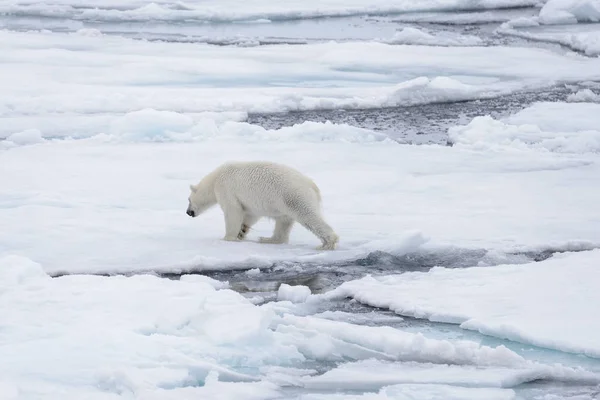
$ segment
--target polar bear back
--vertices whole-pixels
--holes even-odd
[[[280,164],[269,162],[254,161],[256,162],[229,162],[218,168],[215,181],[215,193],[220,203],[231,201],[238,202],[246,212],[259,216],[275,217],[292,214],[305,214],[311,212],[318,212],[321,200],[319,189],[312,180],[293,168]]]

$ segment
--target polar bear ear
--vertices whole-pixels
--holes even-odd
[[[194,185],[190,185],[190,188],[191,192],[195,193],[197,190],[197,189]]]

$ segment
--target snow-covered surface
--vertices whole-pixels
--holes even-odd
[[[475,386],[493,388],[509,388],[536,379],[553,379],[569,381],[576,377],[584,379],[585,374],[581,374],[561,367],[553,367],[545,365],[530,365],[519,368],[500,366],[473,366],[408,362],[401,363],[369,359],[345,364],[318,376],[310,376],[305,378],[305,385],[310,388],[331,389],[351,389],[364,391],[375,390],[383,386],[403,384],[426,384],[449,385],[468,387]],[[598,378],[591,373],[588,377],[592,383]]]
[[[456,144],[474,146],[481,148],[507,148],[528,150],[532,149],[541,149],[553,152],[570,153],[600,153],[600,105],[589,103],[574,104],[562,103],[538,103],[509,117],[504,121],[498,121],[488,116],[475,118],[472,122],[465,126],[450,127],[449,132],[450,140]]]
[[[258,23],[272,20],[293,19],[317,17],[375,14],[385,14],[401,12],[487,9],[536,5],[538,0],[483,0],[475,2],[468,0],[350,0],[336,0],[314,1],[294,0],[276,3],[268,0],[255,0],[251,2],[236,0],[214,1],[190,0],[183,2],[172,0],[158,0],[151,2],[143,0],[128,0],[122,1],[112,0],[104,1],[100,4],[93,0],[9,0],[0,5],[0,13],[41,17],[70,18],[77,20],[140,21],[157,20],[177,21],[186,20],[197,20],[217,22],[236,21],[253,21]]]
[[[594,102],[600,73],[597,45],[597,24],[556,25],[591,20],[594,2],[549,1],[542,9],[538,0],[366,0],[285,1],[8,0],[0,3],[0,347],[0,399],[157,399],[515,399],[527,388],[538,387],[542,394],[525,399],[592,398],[600,381],[596,313],[600,230],[599,108]],[[325,216],[342,238],[338,251],[317,251],[318,239],[297,225],[288,245],[263,245],[255,240],[272,232],[273,221],[260,221],[244,243],[223,242],[223,216],[218,207],[194,220],[185,215],[189,186],[220,163],[233,159],[267,159],[292,165],[314,179],[322,190]],[[307,122],[272,130],[250,123],[253,112],[335,110],[388,107],[491,98],[530,89],[551,87],[559,82],[589,88],[553,103],[537,103],[501,117],[461,118],[449,131],[453,146],[399,144],[382,133],[346,124]],[[365,278],[333,287],[367,273],[396,273],[415,264],[419,270],[450,257],[480,267]],[[519,39],[498,37],[486,23],[510,21],[499,30],[565,44],[581,53],[558,47],[513,46]],[[406,318],[376,309],[367,311],[347,294],[410,315],[458,323],[462,327]],[[532,258],[558,251],[574,251],[537,263]],[[398,108],[390,113],[397,119],[420,108]],[[173,276],[191,270],[210,274]],[[136,275],[132,276],[92,276],[87,273]],[[492,9],[533,5],[537,8]]]
[[[259,112],[343,108],[367,108],[484,98],[549,85],[557,81],[571,82],[583,79],[600,79],[600,60],[561,54],[536,48],[399,46],[373,42],[324,43],[301,46],[281,45],[245,48],[179,43],[149,42],[110,36],[100,37],[70,34],[0,31],[0,41],[3,51],[0,55],[0,115],[5,118],[0,130],[2,136],[29,129],[39,129],[45,137],[54,135],[50,128],[69,133],[65,125],[75,113],[75,129],[70,130],[72,135],[87,135],[94,130],[94,120],[76,122],[81,113],[92,114],[101,129],[125,113],[150,108],[172,112]]]
[[[540,10],[539,15],[514,18],[506,22],[503,26],[518,27],[525,27],[541,25],[568,25],[580,23],[595,23],[600,22],[600,2],[597,0],[546,0]]]
[[[348,296],[372,306],[389,308],[399,314],[441,322],[457,323],[464,328],[478,331],[485,334],[557,350],[584,354],[594,357],[600,357],[600,338],[597,333],[600,329],[600,320],[591,316],[589,306],[600,304],[600,295],[597,290],[598,268],[600,264],[600,249],[585,252],[558,254],[543,262],[520,265],[508,265],[492,267],[475,267],[459,270],[455,269],[435,268],[426,273],[406,273],[401,275],[380,277],[369,277],[346,283],[332,292],[327,296]]]
[[[589,56],[596,56],[600,55],[600,13],[600,0],[548,0],[541,9],[539,15],[514,18],[506,22],[498,29],[498,33],[519,37],[533,41],[553,43],[562,45]]]
[[[250,124],[236,122],[212,123],[212,132],[201,126],[180,124],[186,117],[178,114],[150,113],[152,125],[140,120],[112,134],[81,140],[48,140],[39,144],[20,146],[14,144],[0,154],[2,165],[0,222],[5,228],[0,233],[4,253],[18,253],[41,263],[48,272],[117,272],[155,270],[166,272],[195,269],[269,266],[273,261],[328,262],[351,260],[379,250],[398,255],[444,245],[514,251],[543,246],[578,246],[582,243],[599,244],[600,196],[595,184],[600,170],[597,139],[598,113],[588,108],[596,104],[564,103],[553,106],[567,110],[569,115],[581,115],[571,131],[552,122],[559,112],[539,112],[539,105],[514,116],[518,126],[481,116],[466,127],[456,128],[462,141],[455,147],[403,145],[383,139],[372,131],[331,124],[308,123],[278,130],[266,130]],[[189,185],[228,159],[267,159],[290,164],[313,178],[322,189],[325,216],[341,237],[339,251],[317,252],[318,240],[301,226],[294,227],[289,245],[263,245],[255,241],[272,230],[272,222],[265,220],[256,225],[245,243],[223,242],[223,214],[217,206],[195,220],[185,215]]]
[[[470,35],[450,35],[446,33],[443,35],[435,35],[413,27],[405,27],[395,33],[391,39],[385,40],[386,43],[393,44],[425,45],[432,46],[473,46],[480,45],[484,42],[478,37]]]
[[[384,387],[376,393],[372,393],[357,395],[333,394],[309,394],[301,397],[302,400],[381,400],[400,399],[404,400],[433,399],[477,400],[481,399],[492,400],[511,400],[515,398],[515,394],[513,390],[506,389],[453,387],[445,385],[427,384],[403,384],[401,385],[392,385]]]
[[[239,357],[243,357],[248,366],[257,368],[271,360],[295,360],[303,357],[294,348],[272,341],[274,334],[267,328],[273,313],[255,307],[236,293],[228,290],[217,290],[206,281],[195,279],[172,281],[149,276],[111,278],[87,276],[77,276],[52,279],[44,274],[40,266],[26,259],[15,257],[0,258],[0,311],[2,315],[0,335],[0,379],[16,394],[15,399],[51,398],[58,396],[64,399],[92,398],[107,399],[124,397],[173,399],[194,396],[213,398],[225,392],[229,398],[243,393],[245,398],[262,399],[273,395],[277,387],[231,368]],[[233,386],[231,382],[247,382]]]
[[[600,1],[596,0],[548,0],[544,5],[540,11],[540,22],[547,24],[564,24],[582,22],[600,22]]]
[[[446,12],[414,12],[386,17],[379,17],[378,20],[389,20],[398,22],[415,23],[440,24],[446,26],[476,25],[483,24],[502,23],[521,18],[530,18],[539,16],[539,8],[523,8],[517,9],[513,8],[475,11],[476,10],[449,10]]]
[[[567,101],[572,102],[579,102],[596,103],[600,103],[600,94],[597,93],[590,89],[586,88],[578,91],[568,96]]]
[[[223,399],[257,399],[280,398],[285,387],[323,388],[329,382],[337,388],[351,389],[361,386],[376,389],[393,382],[426,382],[446,385],[447,392],[465,382],[478,382],[477,386],[486,388],[511,387],[543,377],[570,382],[600,383],[600,375],[583,369],[531,362],[502,346],[494,348],[467,341],[436,340],[386,327],[372,327],[293,315],[284,303],[256,306],[239,294],[201,277],[183,276],[181,280],[168,280],[148,275],[128,277],[70,276],[52,279],[45,274],[41,266],[25,258],[12,256],[0,258],[0,344],[0,394],[5,398],[25,399],[61,397],[66,400],[86,398],[103,399],[129,398],[164,399],[216,398]],[[357,379],[357,364],[351,364],[315,377],[316,371],[302,366],[308,361],[338,362],[343,360],[364,361],[371,371]],[[436,378],[427,380],[423,370],[429,366],[438,371]],[[394,371],[403,371],[404,378],[393,378]]]
[[[277,299],[280,301],[290,301],[294,303],[300,303],[304,302],[308,299],[311,294],[311,291],[309,287],[301,285],[297,285],[293,286],[284,283],[279,286]]]
[[[540,130],[552,133],[568,132],[569,131],[575,134],[597,130],[600,130],[600,105],[596,104],[571,104],[559,102],[540,102],[532,104],[530,107],[525,108],[514,114],[509,116],[505,119],[508,123],[515,124],[525,124],[537,126]]]
[[[596,57],[600,55],[600,24],[584,25],[562,25],[555,27],[543,27],[527,29],[529,27],[537,27],[537,20],[527,19],[522,20],[512,21],[505,26],[499,29],[500,33],[507,35],[515,36],[534,41],[559,44],[589,56]]]

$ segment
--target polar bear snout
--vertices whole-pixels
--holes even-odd
[[[194,211],[188,208],[186,212],[186,214],[192,217],[195,217],[196,216]]]

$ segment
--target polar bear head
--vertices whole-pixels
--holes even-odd
[[[216,204],[217,200],[213,190],[207,190],[201,182],[197,185],[190,185],[191,193],[188,198],[188,205],[187,209],[186,214],[192,217],[196,217],[204,212],[211,207]]]

